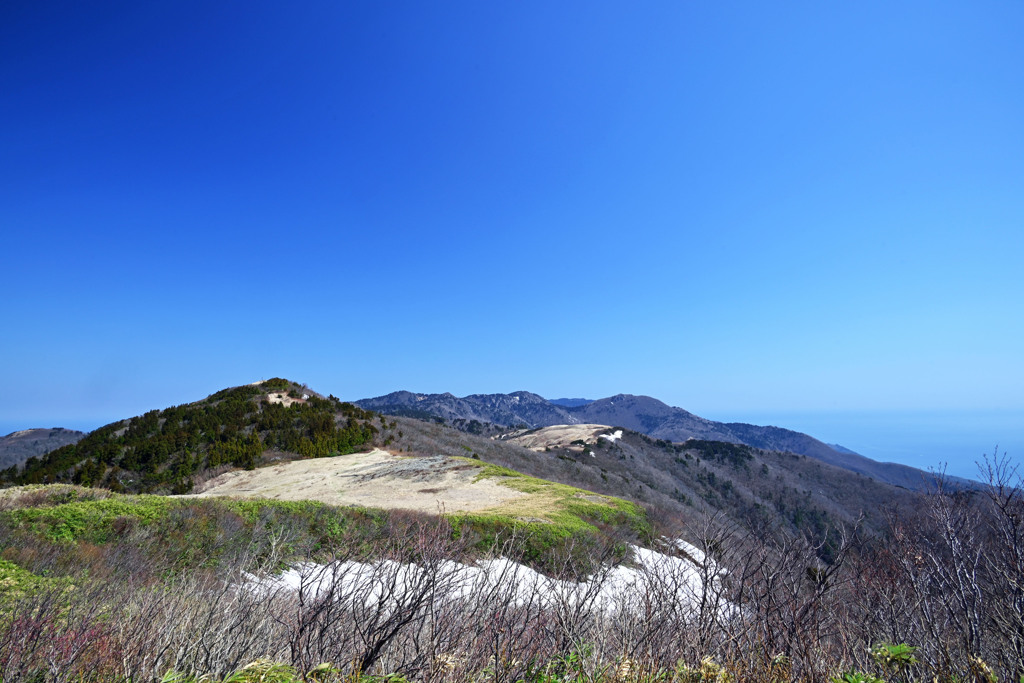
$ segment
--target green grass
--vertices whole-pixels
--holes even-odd
[[[645,542],[650,540],[652,528],[644,510],[635,504],[624,500],[529,476],[507,468],[466,458],[458,458],[481,469],[475,480],[495,479],[498,484],[526,494],[478,512],[450,515],[456,534],[468,534],[475,538],[477,547],[486,550],[509,539],[517,539],[519,558],[542,569],[555,570],[567,562],[585,571],[593,568],[594,561],[610,543],[614,556],[620,559],[626,555],[625,540]]]
[[[338,535],[358,521],[379,527],[386,517],[385,512],[359,507],[335,507],[316,501],[284,501],[260,499],[202,499],[176,498],[154,495],[106,494],[101,499],[94,496],[97,490],[71,486],[56,485],[51,487],[24,487],[6,495],[15,497],[14,506],[21,504],[16,494],[33,493],[32,499],[22,506],[0,512],[0,519],[11,527],[30,532],[46,540],[59,543],[87,542],[101,544],[110,542],[124,533],[124,522],[129,521],[133,527],[160,527],[185,518],[212,518],[221,515],[232,515],[248,526],[261,522],[275,522],[305,528],[322,527],[318,534],[327,538]]]
[[[0,606],[6,600],[16,600],[26,595],[55,586],[58,581],[52,578],[38,576],[8,560],[0,559]]]
[[[4,512],[0,517],[9,520],[18,528],[26,529],[50,541],[70,543],[85,540],[95,543],[109,543],[114,532],[114,521],[123,518],[129,518],[145,526],[166,517],[171,509],[181,506],[181,501],[160,496],[139,495],[135,496],[120,496],[99,500],[91,500],[62,503],[50,506],[22,508]]]
[[[597,530],[598,526],[624,527],[638,536],[650,535],[651,529],[645,511],[632,502],[525,475],[508,468],[464,458],[457,459],[479,467],[480,471],[475,480],[494,478],[501,485],[528,495],[511,500],[475,514],[459,516],[486,517],[524,521],[539,521],[562,527],[568,530]]]
[[[85,569],[76,559],[86,547],[101,555],[115,547],[134,548],[149,558],[156,571],[173,573],[201,567],[215,569],[226,558],[248,556],[254,565],[270,559],[280,563],[300,557],[327,559],[339,552],[359,558],[372,556],[374,546],[387,534],[391,517],[387,511],[353,507],[335,507],[314,501],[294,501],[169,498],[164,496],[106,494],[104,498],[85,500],[96,491],[67,485],[1,492],[13,509],[0,510],[0,549],[3,557],[17,567],[46,554],[60,558],[58,573],[71,576]]]
[[[282,538],[276,549],[285,557],[329,557],[338,550],[355,557],[369,556],[374,546],[394,531],[395,512],[357,507],[338,507],[315,501],[284,501],[261,499],[193,498],[119,494],[68,485],[17,488],[0,493],[13,509],[0,511],[0,525],[10,539],[3,545],[35,543],[30,537],[58,547],[88,544],[104,547],[127,544],[156,555],[171,572],[197,567],[215,568],[224,556],[252,551],[255,539]],[[543,569],[553,569],[572,562],[589,568],[612,545],[620,558],[626,554],[626,541],[647,541],[652,533],[644,510],[633,503],[524,475],[513,470],[469,458],[458,459],[479,469],[476,479],[490,479],[524,495],[478,512],[448,515],[455,538],[469,541],[472,548],[483,553],[513,538],[515,547],[507,548],[521,560]]]

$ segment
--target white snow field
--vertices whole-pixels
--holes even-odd
[[[274,576],[247,576],[246,588],[276,593],[294,593],[306,600],[331,599],[366,606],[393,603],[397,609],[408,596],[433,593],[433,599],[468,601],[500,593],[509,604],[535,606],[543,609],[568,606],[611,614],[639,609],[654,602],[674,605],[682,609],[711,608],[723,616],[732,610],[721,594],[720,578],[726,573],[698,549],[682,541],[672,541],[685,557],[674,556],[633,545],[633,565],[606,566],[585,580],[577,582],[552,578],[506,558],[483,560],[471,566],[446,559],[429,566],[402,564],[388,560],[369,563],[342,561],[329,564],[302,563]]]

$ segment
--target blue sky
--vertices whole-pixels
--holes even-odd
[[[0,284],[5,322],[0,340],[0,431],[42,424],[91,426],[156,407],[194,400],[223,387],[281,375],[352,400],[399,389],[466,394],[526,389],[551,397],[646,393],[710,418],[753,420],[756,416],[986,412],[1008,416],[988,442],[1024,445],[1024,42],[1024,5],[1018,2],[822,3],[351,3],[182,2],[0,2]]]

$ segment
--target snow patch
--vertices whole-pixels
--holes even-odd
[[[302,563],[276,576],[259,577],[247,574],[244,588],[275,593],[285,590],[313,598],[331,596],[335,599],[370,606],[402,599],[402,595],[414,593],[427,583],[438,588],[437,599],[468,601],[500,591],[516,606],[531,604],[552,608],[562,605],[584,607],[611,614],[643,608],[645,601],[673,602],[688,608],[697,608],[709,598],[719,597],[717,578],[725,573],[699,550],[681,540],[667,544],[683,549],[688,557],[677,557],[632,545],[634,566],[619,565],[601,568],[596,574],[581,582],[554,579],[506,558],[484,560],[472,565],[446,560],[430,568],[386,560],[370,563],[347,561],[328,564]],[[724,614],[734,610],[730,604],[719,598],[717,609]]]
[[[675,539],[671,540],[663,537],[661,540],[667,544],[675,547],[677,551],[690,558],[696,565],[704,565],[708,560],[706,554],[698,548],[680,539]]]

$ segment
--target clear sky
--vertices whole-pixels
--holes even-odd
[[[483,2],[87,2],[20,0],[0,3],[0,431],[39,425],[94,426],[148,409],[195,400],[223,387],[281,375],[351,400],[401,389],[459,394],[529,390],[548,397],[647,394],[711,418],[754,420],[755,416],[991,412],[1009,417],[984,443],[1024,443],[1024,6],[1021,2],[717,3]]]

